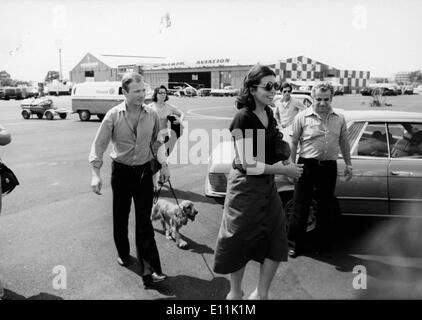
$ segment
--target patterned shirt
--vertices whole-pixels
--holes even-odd
[[[314,158],[322,161],[327,160],[337,160],[340,149],[346,163],[350,163],[350,147],[347,138],[347,126],[344,116],[331,110],[325,121],[311,107],[298,114],[294,120],[292,128],[292,144],[296,144],[300,141],[300,147],[299,156],[303,158]]]
[[[107,112],[98,130],[95,138],[93,142],[89,156],[89,162],[96,168],[101,168],[103,161],[103,155],[107,148],[111,139],[112,145],[110,156],[116,162],[131,166],[142,165],[153,159],[153,155],[150,148],[150,143],[161,145],[157,152],[157,158],[160,163],[165,163],[167,160],[165,154],[165,149],[163,144],[157,141],[157,137],[160,129],[158,114],[145,105],[143,105],[135,132],[128,118],[126,106],[126,100]]]

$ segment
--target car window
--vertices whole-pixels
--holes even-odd
[[[392,158],[412,157],[422,157],[422,123],[397,123],[395,124],[389,124],[388,129],[392,137],[392,141],[390,143],[390,152]]]
[[[381,157],[388,157],[388,141],[387,132],[386,128],[385,123],[368,123],[359,139],[357,147],[354,151],[354,155],[362,156]]]
[[[302,102],[303,105],[308,108],[309,107],[312,105],[312,101],[310,99],[306,98],[304,98]]]

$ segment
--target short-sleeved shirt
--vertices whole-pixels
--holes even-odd
[[[280,123],[283,128],[285,128],[291,125],[292,124],[295,117],[299,112],[306,109],[306,107],[298,100],[292,97],[291,97],[289,101],[286,102],[281,99],[276,100],[275,99],[274,104],[276,108],[275,114],[276,112],[276,118]]]
[[[255,113],[245,107],[239,110],[235,115],[229,128],[234,140],[236,136],[236,128],[242,133],[243,138],[252,138],[253,143],[252,154],[257,161],[267,164],[272,164],[276,163],[275,144],[275,137],[278,132],[276,120],[270,107],[266,106],[265,108],[268,118],[268,127],[266,128],[255,114]],[[233,166],[236,167],[236,160],[240,160],[236,158],[233,162]],[[253,166],[255,165],[245,162],[249,166]],[[265,140],[265,144],[261,143]]]

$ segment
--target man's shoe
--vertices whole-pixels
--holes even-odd
[[[128,258],[124,259],[123,259],[119,257],[117,259],[117,263],[121,266],[125,267],[129,264],[129,260]]]
[[[151,274],[152,281],[155,283],[163,281],[168,277],[164,274],[160,273],[161,274],[157,273],[155,273],[155,272]]]
[[[144,287],[148,287],[156,283],[163,281],[167,278],[167,276],[163,274],[158,274],[154,272],[154,273],[147,275],[142,276]]]
[[[294,249],[290,248],[288,251],[288,256],[291,258],[296,258],[298,255],[297,251]]]

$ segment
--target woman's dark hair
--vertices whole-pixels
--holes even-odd
[[[282,93],[283,89],[288,88],[290,88],[291,92],[293,90],[292,85],[290,83],[286,82],[284,82],[281,87],[280,91],[281,91]]]
[[[266,76],[276,76],[274,71],[270,68],[268,66],[257,64],[250,69],[248,73],[245,77],[242,88],[239,95],[236,100],[236,105],[237,109],[241,109],[245,107],[251,110],[255,110],[256,107],[254,98],[250,91],[251,88],[255,86],[260,84],[262,78]]]
[[[160,89],[164,89],[166,92],[166,96],[164,101],[167,101],[169,99],[168,95],[168,91],[166,87],[167,86],[162,85],[160,86],[155,88],[154,91],[152,98],[152,101],[157,102],[157,96]]]

